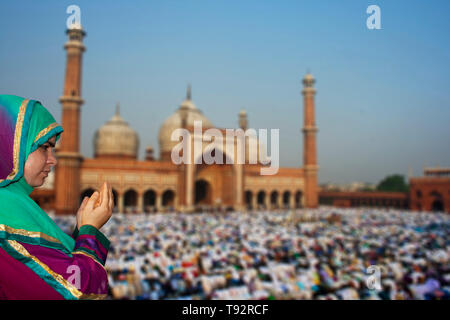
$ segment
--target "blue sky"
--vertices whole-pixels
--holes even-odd
[[[415,175],[421,175],[423,166],[450,166],[450,42],[450,1],[370,1],[354,0],[332,1],[192,1],[4,1],[0,3],[0,92],[24,96],[40,100],[60,120],[61,108],[57,98],[62,95],[64,77],[67,7],[72,4],[80,5],[82,25],[88,34],[84,41],[87,48],[83,58],[83,95],[81,150],[85,156],[92,157],[94,132],[113,115],[116,103],[120,102],[123,116],[140,136],[140,159],[146,146],[151,145],[158,151],[158,131],[162,122],[177,109],[184,98],[187,84],[192,83],[192,98],[199,109],[218,127],[233,128],[237,126],[238,112],[246,108],[251,128],[280,128],[280,162],[282,166],[295,167],[302,166],[302,78],[309,69],[317,80],[316,113],[318,136],[319,182],[345,183],[355,181],[378,182],[386,175],[396,173],[407,174],[410,165]],[[366,26],[366,7],[376,3],[381,9],[381,30],[369,30]]]

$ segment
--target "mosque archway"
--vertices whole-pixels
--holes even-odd
[[[283,194],[283,199],[282,204],[283,202],[283,208],[289,208],[290,206],[290,202],[291,196],[290,191],[285,191]]]
[[[434,202],[433,200],[432,207],[432,211],[439,212],[445,211],[444,210],[443,202],[440,200],[435,200]]]
[[[132,189],[129,190],[124,193],[124,206],[125,212],[129,213],[130,212],[135,212],[137,208],[137,200],[138,196],[136,191]]]
[[[442,195],[438,192],[437,191],[433,191],[429,194],[432,198],[431,211],[436,212],[444,211],[443,199]]]
[[[150,189],[150,190],[145,191],[144,196],[143,194],[144,206],[144,211],[146,212],[150,212],[154,210],[156,206],[156,198],[157,196],[155,191]]]
[[[254,209],[253,206],[253,193],[251,191],[247,190],[245,193],[245,205],[247,209]]]
[[[295,195],[295,208],[302,208],[302,197],[303,195],[301,191],[297,191]]]
[[[211,186],[209,182],[203,179],[202,179],[195,181],[195,205],[200,206],[210,206],[213,204],[212,201],[212,190]]]
[[[278,191],[272,191],[271,195],[270,196],[270,200],[271,206],[272,208],[276,208],[280,207],[278,205],[278,199],[279,195]]]
[[[172,190],[167,190],[163,192],[162,197],[162,206],[166,209],[173,209],[175,204],[175,192]]]
[[[194,198],[194,205],[203,207],[205,209],[210,209],[207,207],[226,208],[230,208],[234,205],[235,197],[234,172],[234,168],[232,164],[226,164],[231,160],[220,148],[216,147],[213,149],[209,148],[208,155],[211,155],[214,159],[222,158],[222,164],[214,163],[208,164],[202,161],[202,163],[195,166],[195,175]],[[205,155],[206,151],[202,154]]]
[[[259,208],[266,208],[266,204],[265,201],[266,195],[265,191],[259,191],[257,195],[257,203]]]

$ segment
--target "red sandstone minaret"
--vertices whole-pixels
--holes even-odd
[[[304,160],[305,186],[305,199],[304,206],[308,208],[316,208],[318,205],[318,196],[317,175],[319,166],[317,164],[316,135],[318,130],[315,124],[315,113],[314,98],[316,91],[313,86],[315,82],[314,78],[309,72],[303,79],[304,88],[302,91],[304,98],[304,125],[303,129],[304,139],[304,150],[303,154]]]
[[[55,178],[55,191],[56,195],[55,204],[56,213],[61,214],[75,214],[79,206],[80,190],[80,167],[82,159],[79,146],[80,136],[80,114],[83,101],[81,97],[81,79],[82,55],[85,49],[82,41],[85,33],[80,25],[73,25],[67,32],[69,39],[64,47],[67,52],[67,56],[64,91],[60,99],[62,106],[62,126],[64,130],[61,136],[61,141],[57,151],[57,155],[58,163],[56,167]]]

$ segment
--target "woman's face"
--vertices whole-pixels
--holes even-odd
[[[56,141],[56,136],[55,135],[29,155],[26,161],[24,171],[24,176],[26,181],[30,186],[35,187],[41,186],[51,170],[51,168],[55,166],[57,161],[53,153]]]

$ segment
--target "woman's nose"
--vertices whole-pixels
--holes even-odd
[[[50,152],[50,154],[48,158],[48,162],[54,166],[57,164],[57,160],[54,153],[53,148]]]

